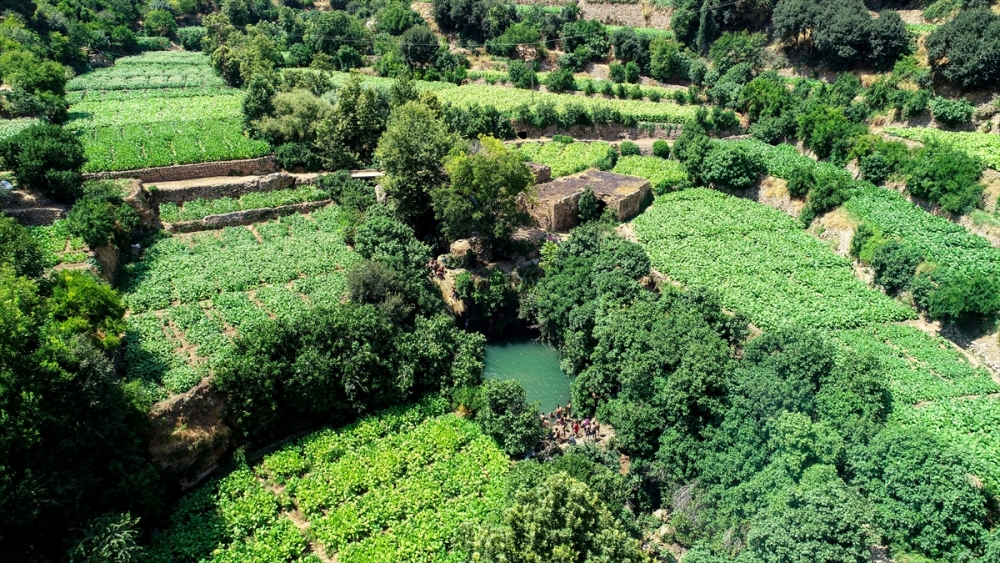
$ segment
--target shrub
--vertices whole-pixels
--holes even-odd
[[[889,295],[894,294],[906,288],[913,278],[917,268],[923,259],[919,251],[894,240],[881,245],[874,251],[871,262],[874,273],[874,282],[884,288]]]
[[[817,176],[815,185],[808,195],[808,202],[809,208],[814,214],[819,215],[834,209],[848,200],[850,196],[851,180],[841,174],[831,173]]]
[[[937,96],[930,103],[930,107],[935,120],[952,127],[966,123],[971,120],[975,107],[964,98],[953,100]]]
[[[319,157],[311,148],[309,144],[298,142],[287,142],[277,147],[274,153],[276,161],[282,169],[291,170],[299,167],[308,172],[320,171],[322,167]]]
[[[626,76],[625,68],[622,64],[615,62],[609,63],[609,76],[612,82],[619,84],[625,82]]]
[[[400,38],[400,51],[404,59],[409,66],[415,68],[423,68],[432,62],[438,51],[437,38],[429,28],[422,25],[410,27]]]
[[[881,231],[867,223],[861,223],[856,228],[850,243],[849,254],[864,263],[871,264],[874,255],[874,251],[885,243]]]
[[[650,90],[647,94],[647,96],[651,102],[656,103],[661,101],[663,94],[658,90]]]
[[[711,185],[739,190],[747,189],[757,184],[761,176],[766,170],[763,160],[757,155],[750,152],[742,145],[735,145],[727,143],[717,143],[708,153],[704,161],[703,170],[701,174],[703,183]]]
[[[871,154],[863,157],[859,161],[859,165],[863,179],[875,184],[879,185],[885,182],[888,178],[892,171],[890,164],[884,156],[879,152],[875,152]]]
[[[180,43],[185,50],[192,51],[201,51],[201,40],[206,36],[206,28],[199,26],[190,26],[177,29],[177,35]]]
[[[40,191],[58,201],[73,202],[79,196],[82,179],[80,171],[86,161],[82,144],[74,134],[56,125],[41,124],[27,128],[16,135],[0,141],[0,167],[13,172],[19,186]]]
[[[603,206],[601,200],[597,198],[590,186],[586,186],[578,201],[578,214],[580,222],[584,223],[597,220],[600,218]]]
[[[912,159],[906,181],[906,186],[912,195],[939,204],[944,211],[951,213],[966,213],[981,204],[983,186],[978,182],[983,168],[978,162],[966,153],[945,145],[930,145],[919,150]]]
[[[624,77],[626,82],[631,83],[638,83],[640,76],[640,68],[638,64],[634,61],[630,61],[624,65]]]
[[[573,143],[574,141],[571,136],[567,135],[555,134],[557,135],[553,135],[552,140],[554,142],[565,144]]]
[[[637,144],[633,142],[629,141],[623,141],[620,145],[619,149],[622,156],[637,156],[641,155],[641,151]]]
[[[799,198],[804,197],[816,186],[816,180],[813,171],[813,166],[806,164],[802,164],[794,168],[787,181],[787,188],[789,193],[792,197]]]
[[[550,73],[546,81],[546,85],[549,91],[556,92],[571,91],[575,89],[575,81],[573,73],[568,69],[563,68]]]
[[[932,69],[957,86],[964,88],[975,88],[995,84],[1000,77],[1000,66],[995,63],[1000,57],[1000,17],[986,8],[959,12],[954,18],[937,28],[927,37],[925,44]]]
[[[14,219],[0,213],[0,267],[7,266],[12,267],[16,275],[36,278],[42,276],[44,265],[44,255],[38,242],[28,229],[23,226]]]
[[[515,60],[510,62],[508,69],[508,75],[513,85],[518,88],[527,89],[531,89],[538,83],[536,74],[534,69],[524,62],[519,60]]]
[[[177,29],[176,21],[171,13],[165,10],[152,10],[146,14],[143,22],[143,26],[146,31],[152,35],[163,37],[171,37],[176,33]]]
[[[138,217],[134,209],[124,201],[124,191],[112,182],[97,181],[86,183],[82,197],[75,204],[67,216],[67,224],[70,232],[82,238],[92,249],[112,243],[120,249],[127,248],[132,230],[139,225]]]
[[[526,404],[524,388],[515,380],[488,380],[483,384],[484,407],[476,413],[476,419],[485,433],[493,437],[507,454],[513,456],[521,455],[544,435],[544,430],[540,424],[536,404]]]
[[[652,146],[652,152],[654,156],[661,158],[667,159],[670,155],[670,147],[666,140],[655,140]]]
[[[366,182],[351,177],[350,172],[342,170],[331,174],[324,174],[317,177],[316,182],[319,188],[326,191],[339,205],[348,209],[364,211],[376,202],[374,191]]]

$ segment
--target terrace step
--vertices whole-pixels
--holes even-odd
[[[180,204],[197,199],[215,199],[223,197],[238,197],[246,193],[275,191],[314,183],[319,174],[315,173],[297,173],[279,172],[260,176],[222,176],[145,184],[146,189],[150,194],[151,204],[158,205],[168,202]],[[381,171],[363,170],[352,172],[352,177],[362,179],[374,179],[383,176]]]
[[[51,225],[57,220],[65,218],[69,208],[68,206],[53,205],[44,207],[33,207],[6,209],[3,213],[16,219],[22,224],[26,226],[46,226]]]

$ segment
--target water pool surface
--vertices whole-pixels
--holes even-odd
[[[528,402],[540,401],[540,409],[546,413],[554,410],[559,405],[565,406],[570,400],[570,384],[572,380],[560,370],[558,352],[551,346],[523,337],[514,337],[506,339],[500,339],[487,344],[485,351],[485,377],[493,379],[515,379],[525,388]]]

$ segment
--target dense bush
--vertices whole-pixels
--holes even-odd
[[[84,186],[83,194],[76,202],[66,218],[69,231],[80,237],[93,249],[112,243],[121,250],[128,248],[132,232],[139,224],[138,216],[133,208],[125,202],[123,189],[112,182],[91,181]]]
[[[918,273],[910,285],[916,301],[932,318],[954,323],[964,323],[978,321],[996,314],[1000,309],[1000,289],[997,285],[997,281],[984,274],[969,275],[949,268],[940,268],[925,272]]]
[[[724,143],[717,143],[705,158],[701,175],[701,180],[704,184],[740,190],[747,189],[756,185],[766,170],[762,159],[756,154],[746,150],[744,146]]]
[[[930,108],[935,120],[952,127],[966,123],[971,120],[975,107],[964,99],[949,99],[938,96],[931,100],[930,104]]]
[[[176,32],[181,45],[185,50],[192,51],[201,51],[201,42],[207,33],[205,27],[199,26],[180,27]]]
[[[917,268],[923,259],[919,251],[898,241],[893,240],[879,246],[875,249],[871,259],[871,264],[874,271],[874,282],[884,287],[887,293],[894,294],[906,288],[915,275]]]
[[[641,151],[639,147],[636,143],[629,141],[624,141],[620,143],[619,148],[620,154],[623,156],[636,156],[641,155]]]
[[[918,150],[914,155],[907,174],[906,185],[911,194],[937,204],[945,211],[952,213],[966,213],[981,204],[983,188],[979,181],[983,166],[965,152],[944,145],[932,145]]]
[[[274,153],[275,158],[280,167],[285,170],[293,170],[300,168],[307,172],[314,172],[322,169],[322,165],[318,156],[312,149],[309,144],[300,142],[286,142],[276,147]]]
[[[575,89],[575,81],[573,73],[568,69],[560,69],[549,73],[546,82],[547,89],[552,92],[558,92],[571,91]]]
[[[813,170],[813,166],[802,164],[794,168],[787,181],[787,188],[791,196],[795,198],[805,197],[816,185],[816,180]]]
[[[14,136],[0,140],[0,166],[13,172],[19,186],[37,190],[58,201],[72,202],[79,196],[82,179],[80,171],[86,161],[82,144],[74,134],[56,125],[38,125],[27,128]]]
[[[539,440],[546,433],[540,423],[537,404],[526,404],[525,391],[516,380],[488,380],[482,385],[482,406],[476,411],[476,420],[487,434],[493,437],[509,456],[521,456]]]
[[[518,60],[510,61],[508,68],[508,75],[511,82],[515,87],[525,89],[530,89],[539,83],[534,68],[522,61]]]
[[[42,275],[44,264],[44,255],[38,242],[28,229],[24,227],[13,218],[0,213],[0,267],[10,267],[16,275],[31,278],[37,278]]]
[[[935,29],[927,38],[925,42],[930,63],[934,71],[961,88],[976,88],[995,84],[1000,77],[1000,66],[992,63],[1000,57],[1000,17],[987,9],[960,11],[954,18]]]
[[[667,141],[661,139],[653,142],[652,148],[652,152],[654,156],[665,159],[669,158],[670,154],[670,147]]]

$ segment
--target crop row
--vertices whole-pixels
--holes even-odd
[[[687,173],[683,165],[678,160],[669,160],[652,156],[624,156],[619,159],[612,171],[616,173],[642,177],[649,180],[654,193],[661,195],[676,188],[681,183],[688,179]]]
[[[240,123],[232,119],[208,119],[202,120],[145,123],[75,129],[83,144],[88,161],[83,169],[87,172],[130,170],[149,167],[252,158],[268,154],[271,150],[266,142],[247,138],[241,130]]]
[[[502,479],[509,467],[505,456],[475,423],[447,413],[447,401],[431,399],[405,409],[397,409],[340,430],[323,430],[269,455],[255,469],[244,467],[182,499],[167,531],[155,541],[150,553],[152,562],[186,559],[212,561],[306,561],[309,541],[322,547],[327,556],[344,563],[363,562],[467,561],[461,530],[473,529],[496,517],[503,503]],[[298,531],[285,514],[294,507],[309,525],[306,531]],[[285,489],[279,498],[276,486]]]
[[[544,102],[550,102],[559,110],[563,110],[567,104],[578,104],[586,110],[601,106],[617,110],[620,114],[644,122],[683,124],[693,119],[697,110],[697,106],[679,105],[673,102],[648,102],[636,100],[602,99],[572,94],[560,94],[477,84],[470,84],[438,91],[438,96],[442,102],[448,102],[461,106],[476,104],[495,107],[504,112],[509,112],[523,105],[529,106]]]
[[[591,143],[581,142],[562,143],[558,142],[541,143],[531,142],[522,144],[518,150],[524,160],[542,164],[550,167],[554,178],[581,172],[590,168],[610,169],[612,162],[610,155],[614,150],[609,143],[601,141]]]
[[[36,124],[40,123],[40,120],[33,118],[21,118],[19,119],[0,119],[0,140],[17,134],[23,130]]]
[[[380,77],[355,73],[332,71],[324,71],[324,73],[330,80],[334,87],[338,88],[346,84],[353,74],[359,77],[363,85],[375,88],[388,90],[396,83],[396,79],[392,78]],[[453,83],[441,81],[435,81],[413,80],[412,84],[419,91],[437,91],[447,89],[458,87]],[[309,70],[307,69],[294,69],[297,71]]]
[[[51,267],[60,264],[74,264],[83,262],[87,259],[86,246],[83,239],[70,233],[65,220],[57,220],[52,225],[46,226],[30,227],[31,232],[35,239],[39,242],[44,254],[44,260],[47,266]]]
[[[162,221],[170,223],[185,221],[198,220],[210,215],[229,213],[251,209],[271,208],[299,203],[328,199],[327,193],[312,185],[307,185],[296,188],[266,192],[253,192],[245,194],[237,199],[226,197],[214,199],[199,199],[187,202],[180,206],[174,203],[164,203],[159,206],[159,214]]]
[[[938,436],[942,442],[952,445],[967,456],[972,468],[972,473],[985,481],[991,490],[1000,485],[1000,448],[996,430],[1000,425],[1000,396],[987,396],[959,397],[935,401],[920,406],[895,409],[890,423],[909,428],[922,428]]]
[[[764,164],[768,174],[778,178],[788,179],[796,168],[803,167],[811,168],[814,172],[818,172],[830,175],[850,176],[850,172],[845,169],[834,165],[828,162],[818,162],[802,154],[792,145],[783,143],[776,145],[771,145],[755,139],[735,141],[735,143],[744,147],[751,153],[759,157]]]
[[[996,169],[1000,169],[1000,136],[990,133],[944,131],[927,127],[910,127],[908,128],[886,128],[886,133],[899,137],[924,143],[938,142],[951,145],[978,159],[986,166]]]
[[[803,230],[797,221],[770,207],[705,189],[691,189],[662,196],[633,223],[639,241],[648,251],[654,268],[680,283],[709,287],[719,293],[726,308],[746,314],[759,328],[770,329],[791,324],[821,328],[855,328],[914,317],[912,310],[865,286],[854,277],[849,263]]]
[[[131,312],[125,340],[125,358],[130,379],[140,380],[153,387],[162,386],[173,392],[184,391],[206,374],[214,359],[228,344],[228,335],[270,318],[294,319],[314,303],[339,301],[346,291],[345,271],[357,258],[344,243],[338,208],[330,205],[307,216],[295,215],[255,225],[254,232],[242,226],[159,240],[147,249],[142,260],[126,267],[124,299]]]
[[[169,98],[151,97],[132,99],[115,100],[106,98],[91,99],[87,98],[71,107],[69,128],[74,129],[151,123],[229,119],[239,121],[243,96],[239,91],[220,91],[215,95],[192,98]]]
[[[895,324],[888,324],[834,333],[834,337],[841,345],[849,362],[867,356],[876,358],[887,378],[894,405],[914,405],[922,402],[1000,392],[1000,385],[994,382],[987,370],[970,364],[968,360],[945,339],[931,336],[914,327]]]
[[[932,214],[912,204],[897,192],[868,185],[858,187],[844,207],[853,217],[878,228],[888,237],[897,237],[922,252],[928,260],[969,273],[981,273],[993,277],[1000,276],[1000,249],[994,248],[986,238],[968,232],[965,228],[946,219]]]

